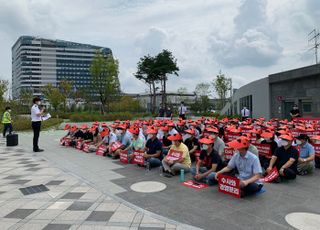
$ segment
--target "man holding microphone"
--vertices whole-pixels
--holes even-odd
[[[33,151],[36,152],[43,152],[44,150],[39,148],[38,143],[39,136],[41,127],[42,116],[44,115],[44,108],[40,109],[39,107],[41,103],[41,99],[37,97],[33,99],[33,105],[31,109],[31,115],[33,134],[34,132],[33,141]]]

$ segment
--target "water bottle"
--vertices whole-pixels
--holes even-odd
[[[150,170],[150,162],[146,162],[146,172],[149,172]]]
[[[160,166],[159,169],[159,175],[162,176],[163,176],[163,166]]]
[[[180,182],[184,182],[185,180],[185,178],[184,169],[181,169],[180,172]]]

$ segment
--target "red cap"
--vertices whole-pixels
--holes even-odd
[[[166,126],[162,127],[159,128],[163,131],[169,131],[169,128]]]
[[[72,127],[71,126],[70,124],[66,124],[64,128],[64,130],[68,130]]]
[[[193,135],[195,135],[196,132],[194,128],[189,129],[185,130],[186,133]]]
[[[180,141],[184,139],[182,137],[181,134],[177,133],[168,137],[168,140],[175,141]]]
[[[288,134],[283,134],[285,135],[280,135],[282,136],[278,137],[284,140],[292,141],[294,138],[293,139],[292,135]]]
[[[228,146],[234,149],[239,149],[248,148],[250,144],[248,140],[244,138],[240,138],[236,140],[234,140],[232,141],[227,143]]]
[[[206,132],[215,133],[219,133],[218,129],[215,127],[209,127],[205,129],[208,131]]]
[[[158,131],[155,127],[151,126],[147,128],[147,134],[157,134],[158,132]]]
[[[88,129],[88,128],[87,124],[84,124],[80,126],[80,129]]]
[[[104,128],[102,132],[101,131],[100,135],[102,138],[108,135],[109,135],[110,130],[108,128]]]
[[[131,127],[129,130],[129,132],[135,135],[139,135],[140,130],[139,129],[138,127]]]
[[[199,140],[200,143],[205,144],[213,144],[215,140],[212,136],[208,136],[208,137],[203,138]]]

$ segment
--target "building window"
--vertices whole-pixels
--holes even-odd
[[[253,95],[250,95],[240,98],[240,111],[243,107],[247,107],[247,109],[250,109],[248,110],[253,111],[252,96]]]
[[[302,109],[304,113],[307,113],[312,112],[312,106],[311,102],[303,102],[302,105]]]

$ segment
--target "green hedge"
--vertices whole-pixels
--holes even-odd
[[[151,114],[145,113],[134,113],[126,112],[123,112],[119,113],[109,113],[104,115],[98,114],[91,114],[79,113],[70,115],[70,117],[69,117],[71,122],[82,122],[101,121],[105,121],[124,120],[131,120],[137,118],[141,118],[151,116]]]
[[[14,119],[12,124],[13,126],[13,130],[16,131],[24,131],[31,130],[31,122],[29,118],[23,118],[19,117],[21,118],[12,118]],[[56,126],[60,125],[63,121],[62,119],[52,118],[50,119],[42,122],[41,128],[42,130]],[[1,127],[1,133],[3,129],[3,124]]]

